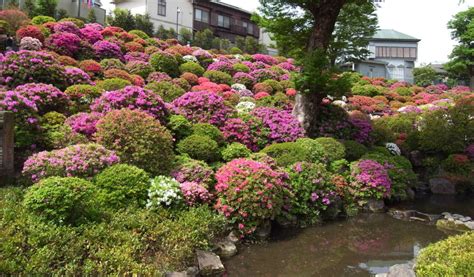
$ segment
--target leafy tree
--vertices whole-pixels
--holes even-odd
[[[258,40],[252,37],[248,36],[245,39],[245,43],[244,52],[246,52],[250,54],[254,54],[260,52],[262,52],[263,49],[261,44],[259,44]]]
[[[452,30],[452,38],[458,41],[458,45],[455,46],[450,56],[450,61],[445,65],[445,69],[452,75],[460,79],[468,80],[470,83],[471,89],[474,89],[474,7],[472,7],[455,15],[453,19],[448,24],[448,28]]]
[[[211,49],[213,46],[213,41],[214,37],[213,32],[209,29],[204,29],[206,30],[196,32],[195,35],[193,43],[196,46],[200,47],[204,49]]]
[[[437,73],[432,67],[428,66],[424,66],[422,67],[418,67],[413,69],[413,73],[416,85],[421,86],[427,86],[432,85],[437,78]]]
[[[245,50],[245,38],[240,36],[237,36],[235,39],[235,46],[240,49],[243,50]]]
[[[151,21],[149,14],[141,15],[142,14],[139,14],[135,15],[135,28],[144,32],[148,35],[151,36],[153,36],[154,32],[154,26],[152,22]]]
[[[23,9],[28,15],[31,18],[37,15],[37,11],[36,2],[35,0],[25,0]]]
[[[56,10],[58,2],[58,0],[37,0],[37,5],[36,14],[41,15],[49,16],[54,17],[56,14]]]
[[[378,20],[375,7],[372,3],[366,2],[364,3],[349,3],[345,5],[338,16],[335,28],[329,48],[329,55],[332,65],[336,65],[336,62],[341,63],[356,60],[364,60],[370,53],[367,47],[369,41],[377,31]]]
[[[67,18],[68,16],[68,12],[64,9],[59,9],[55,17],[56,20],[61,20],[59,19]]]
[[[120,27],[127,31],[131,30],[136,29],[135,24],[135,19],[130,10],[128,10],[116,8],[113,12],[113,15],[112,15],[108,17],[108,21],[110,25]]]
[[[193,39],[193,35],[192,31],[186,28],[181,28],[180,31],[180,42],[183,44],[192,43]]]
[[[96,23],[97,21],[97,19],[94,9],[90,9],[87,16],[87,20],[85,20],[89,23]]]
[[[361,5],[367,3],[373,5],[372,1],[368,0],[260,0],[261,6],[259,10],[261,15],[254,18],[264,29],[273,34],[273,38],[280,44],[285,43],[291,47],[287,50],[297,58],[303,67],[300,76],[295,81],[297,87],[301,93],[296,98],[294,113],[302,123],[308,135],[313,137],[318,135],[321,103],[326,95],[339,96],[350,90],[350,83],[346,78],[335,75],[335,69],[331,67],[329,51],[338,18],[341,11],[346,5],[354,3]]]

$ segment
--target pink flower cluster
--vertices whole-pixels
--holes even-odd
[[[199,204],[206,204],[210,202],[212,198],[212,194],[203,186],[197,183],[193,182],[185,182],[180,184],[180,188],[183,195],[183,197],[185,201],[188,206],[195,206]]]
[[[81,29],[80,28],[81,37],[91,44],[93,44],[103,39],[103,37],[100,31],[93,27],[89,26]]]
[[[69,99],[67,95],[52,85],[39,83],[28,83],[15,88],[15,91],[27,99],[35,104],[39,114],[44,114],[51,111],[57,111],[64,110],[68,107],[69,103]]]
[[[56,33],[51,35],[47,38],[45,42],[45,46],[61,55],[76,56],[81,48],[81,38],[77,35],[73,33],[68,33],[64,32],[62,33]]]
[[[208,123],[219,126],[222,126],[226,119],[232,114],[233,110],[225,104],[224,98],[213,92],[203,91],[197,91],[193,92],[189,92],[185,94],[173,101],[175,112],[184,116],[189,120],[195,123]]]
[[[98,41],[93,44],[93,48],[97,57],[101,59],[110,58],[117,58],[121,60],[122,60],[122,52],[119,45],[116,44],[112,42],[105,40],[100,40],[102,41]]]
[[[260,107],[253,110],[251,114],[262,120],[264,126],[270,130],[270,133],[267,139],[269,144],[276,142],[289,142],[297,140],[299,138],[304,137],[304,130],[296,118],[292,115],[290,111],[284,110],[280,110],[273,108],[264,107]]]
[[[214,173],[212,169],[204,162],[198,161],[193,160],[185,163],[177,168],[171,172],[171,176],[181,183],[188,182],[192,182],[197,183],[201,185],[209,186],[213,183]]]
[[[260,62],[264,63],[268,65],[274,65],[278,64],[278,60],[275,58],[269,55],[261,54],[254,54],[252,57],[255,62]]]
[[[379,198],[386,197],[390,195],[391,189],[391,181],[386,167],[373,160],[361,160],[356,163],[352,171],[352,176],[359,187],[357,193],[366,198]]]
[[[137,86],[128,86],[120,90],[104,92],[99,99],[98,97],[91,106],[92,111],[104,114],[112,110],[118,110],[123,108],[127,108],[133,110],[140,110],[146,112],[160,121],[164,122],[168,112],[163,101],[159,95]]]
[[[231,143],[234,142],[238,142],[243,144],[253,151],[257,151],[265,147],[268,143],[267,139],[269,132],[268,128],[264,128],[262,121],[256,117],[248,116],[243,118],[232,118],[227,120],[221,130],[227,142]]]
[[[69,86],[77,84],[93,84],[89,75],[81,69],[76,67],[66,67],[64,74],[66,81]]]
[[[22,173],[30,178],[32,182],[37,182],[42,179],[53,176],[68,177],[74,177],[91,178],[99,172],[107,167],[119,162],[119,157],[112,151],[106,149],[102,146],[98,144],[80,144],[57,150],[40,152],[29,157],[24,164]]]
[[[97,123],[103,115],[96,112],[91,113],[78,113],[70,117],[66,120],[66,124],[67,124],[71,127],[73,131],[77,133],[82,134],[91,139],[94,133],[95,134],[97,130],[96,127]]]

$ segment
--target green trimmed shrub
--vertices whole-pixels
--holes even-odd
[[[238,158],[245,158],[249,157],[252,153],[250,149],[249,149],[244,145],[240,143],[236,142],[229,144],[226,148],[222,150],[221,154],[224,161],[228,162]]]
[[[118,69],[123,70],[125,69],[125,65],[118,59],[114,58],[109,58],[111,59],[104,59],[100,61],[100,65],[101,65],[103,71],[105,71],[111,69]]]
[[[82,222],[90,216],[95,207],[93,200],[95,192],[94,186],[88,181],[83,179],[72,177],[50,177],[39,182],[28,189],[23,200],[23,204],[28,212],[35,216],[44,220],[53,222],[57,224],[74,224]]]
[[[345,148],[345,159],[351,162],[360,159],[363,155],[367,153],[368,151],[367,147],[360,143],[356,141],[350,140],[346,140],[342,142]]]
[[[70,107],[71,112],[76,113],[81,112],[88,111],[90,104],[92,104],[93,100],[99,97],[104,91],[101,87],[83,84],[74,85],[67,88],[64,92],[69,97],[72,102],[72,107]]]
[[[132,30],[128,32],[130,33],[128,34],[132,34],[136,35],[142,39],[146,40],[146,39],[150,38],[146,33],[140,30]]]
[[[188,154],[191,158],[208,162],[213,162],[219,160],[220,155],[219,150],[218,143],[207,136],[195,135],[191,135],[178,143],[177,148],[178,152],[182,154]]]
[[[48,22],[56,22],[56,21],[53,17],[47,16],[39,15],[37,16],[36,16],[31,19],[31,23],[35,25],[41,25]]]
[[[237,63],[233,65],[232,68],[234,72],[241,72],[248,73],[250,72],[250,68],[248,66],[241,63]]]
[[[233,55],[235,55],[239,54],[239,55],[243,54],[243,52],[240,48],[236,47],[232,47],[229,49],[229,53]]]
[[[164,127],[153,117],[142,111],[123,109],[109,112],[97,123],[97,129],[96,138],[97,142],[115,151],[123,163],[134,165],[145,170],[150,173],[157,175],[169,173],[174,159],[173,146],[173,139],[170,132]]]
[[[145,89],[148,89],[159,95],[166,102],[172,102],[172,101],[186,93],[186,91],[179,86],[170,82],[164,81],[160,81],[162,82],[154,82],[148,83],[145,87]]]
[[[232,76],[227,73],[219,71],[213,70],[208,70],[210,71],[206,71],[203,76],[207,78],[211,81],[218,84],[224,84],[231,85],[233,81]]]
[[[145,79],[149,76],[148,75],[154,72],[154,68],[148,63],[138,61],[134,62],[130,62],[125,65],[125,69],[131,74],[135,74]]]
[[[417,276],[424,277],[466,276],[474,276],[474,232],[468,232],[464,234],[450,237],[446,239],[430,245],[421,251],[420,255],[417,257],[415,269]]]
[[[195,62],[187,62],[180,65],[179,69],[182,74],[187,72],[192,73],[198,76],[202,76],[204,74],[205,70],[202,66]]]
[[[71,22],[75,24],[78,28],[83,28],[85,24],[83,20],[77,18],[67,17],[68,18],[64,18],[58,21],[61,22]]]
[[[210,137],[210,138],[218,143],[218,145],[223,145],[225,142],[224,137],[221,131],[215,126],[211,124],[207,123],[197,123],[192,126],[192,131],[193,135],[206,136]]]
[[[283,92],[284,89],[283,88],[279,81],[271,79],[270,79],[262,82],[262,84],[268,85],[272,88],[273,94],[277,93],[278,92]]]
[[[261,154],[262,153],[266,154],[272,158],[276,161],[278,165],[284,167],[289,166],[297,162],[306,161],[308,160],[308,151],[300,143],[292,142],[287,142],[285,143],[276,143],[268,146],[261,150]]]
[[[363,85],[357,84],[352,87],[352,93],[355,95],[360,95],[364,96],[373,97],[379,95],[383,95],[383,94],[387,89],[381,86],[371,85],[372,84]]]
[[[326,137],[322,137],[315,139],[315,141],[323,146],[324,150],[324,155],[323,153],[324,160],[325,162],[330,163],[334,161],[344,159],[345,155],[345,149],[344,145],[335,139],[334,138]]]
[[[179,63],[174,56],[171,55],[166,53],[153,53],[150,57],[149,61],[150,63],[155,69],[157,71],[163,72],[168,74],[169,75],[174,78],[179,76]]]
[[[144,208],[147,197],[147,191],[150,185],[149,176],[145,171],[137,167],[125,164],[116,164],[104,170],[95,177],[94,181],[99,190],[99,197],[104,207],[117,208],[125,208],[130,205],[136,205]]]
[[[98,87],[104,90],[105,91],[113,91],[125,88],[127,86],[128,86],[132,85],[130,81],[119,78],[113,78],[109,79],[105,79],[97,82],[96,85]]]
[[[296,139],[296,143],[300,145],[305,149],[306,149],[307,155],[306,161],[314,163],[320,162],[323,163],[324,161],[324,149],[322,145],[315,140],[310,138],[301,138],[297,140]]]
[[[172,133],[174,138],[178,141],[186,137],[191,135],[193,131],[192,130],[193,125],[192,124],[187,118],[181,115],[171,115],[168,122],[167,127]]]

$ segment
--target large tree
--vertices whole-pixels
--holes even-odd
[[[450,56],[450,61],[445,65],[445,69],[447,69],[450,74],[460,79],[465,79],[470,82],[470,86],[474,91],[474,7],[471,7],[467,10],[456,14],[452,20],[448,24],[448,28],[452,30],[452,38],[458,41],[458,45],[455,46]]]
[[[331,63],[328,51],[332,40],[338,18],[342,9],[348,4],[364,5],[368,4],[373,5],[371,0],[260,0],[261,5],[260,12],[261,16],[259,20],[260,25],[273,34],[276,41],[285,42],[294,50],[293,52],[302,63],[303,69],[300,77],[295,81],[301,93],[297,96],[294,113],[302,123],[309,136],[315,136],[318,132],[319,118],[318,114],[321,101],[328,94],[337,95],[347,89],[331,72]]]

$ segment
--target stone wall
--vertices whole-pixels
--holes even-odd
[[[0,112],[0,185],[5,185],[7,179],[13,177],[14,173],[14,115],[10,112]]]

